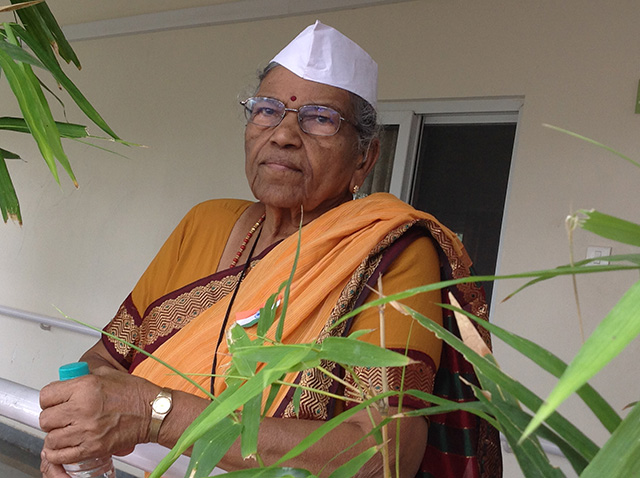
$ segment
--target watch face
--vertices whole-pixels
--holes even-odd
[[[171,408],[171,401],[169,398],[165,397],[158,397],[153,403],[153,409],[156,413],[163,414],[168,412]]]

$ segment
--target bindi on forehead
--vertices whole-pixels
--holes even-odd
[[[294,95],[290,97],[291,102],[292,101],[296,101],[297,100],[297,96]]]

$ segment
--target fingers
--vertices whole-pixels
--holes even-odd
[[[69,475],[65,472],[63,466],[54,464],[48,461],[46,452],[44,450],[41,454],[41,461],[40,470],[42,474],[43,478],[69,478]]]
[[[55,382],[45,387],[41,393],[41,403],[43,410],[40,415],[40,426],[46,432],[45,445],[49,462],[55,464],[68,463],[133,449],[136,444],[145,441],[150,419],[149,404],[157,392],[157,386],[140,378],[121,372],[103,367],[86,376],[63,382]]]

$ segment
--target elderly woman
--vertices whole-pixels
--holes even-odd
[[[242,102],[248,120],[245,133],[246,176],[257,202],[212,199],[193,208],[172,234],[106,329],[187,373],[198,373],[199,383],[217,395],[225,389],[225,381],[206,374],[223,374],[230,362],[224,331],[237,321],[255,333],[254,314],[290,275],[298,240],[296,232],[303,223],[300,256],[292,286],[282,342],[305,343],[360,330],[378,329],[378,310],[369,309],[337,329],[329,327],[342,315],[372,298],[367,285],[374,285],[381,274],[385,295],[439,280],[443,274],[467,275],[470,262],[456,237],[429,215],[417,211],[385,193],[352,200],[378,158],[375,115],[377,66],[361,48],[334,29],[318,23],[309,27],[276,56],[261,77],[256,95]],[[125,454],[138,443],[157,442],[171,448],[184,430],[210,402],[202,391],[120,342],[105,336],[81,358],[89,363],[92,375],[75,380],[50,384],[41,391],[41,426],[47,433],[43,453],[43,474],[51,478],[65,475],[60,465],[107,454]],[[260,427],[259,454],[266,465],[274,462],[327,419],[343,410],[345,405],[320,393],[302,392],[299,414],[293,412],[292,389],[282,386]],[[390,388],[412,388],[431,393],[442,352],[441,342],[410,319],[389,308],[385,347],[408,353],[416,362],[403,370],[389,369]],[[349,449],[373,428],[368,413],[361,410],[289,465],[325,475],[376,442],[372,437]],[[433,476],[453,476],[455,469],[443,463],[451,453],[427,445],[427,419],[417,417],[400,419],[400,475],[413,478],[421,468]],[[286,377],[287,381],[322,390],[336,391],[353,400],[359,397],[314,369]],[[442,324],[441,294],[437,291],[408,298],[406,304]],[[461,301],[478,314],[485,312],[481,291],[472,285],[456,290]],[[235,444],[218,465],[227,471],[256,466],[255,460],[244,460]],[[459,454],[457,462],[480,477],[476,451]],[[380,369],[355,368],[360,381],[374,385],[380,381]],[[382,459],[377,454],[360,472],[360,476],[379,476]],[[359,340],[380,344],[378,331],[363,334]],[[406,396],[402,408],[426,406]],[[171,405],[160,411],[155,406],[162,402]]]

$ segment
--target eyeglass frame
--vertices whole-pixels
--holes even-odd
[[[276,98],[259,96],[253,96],[239,102],[244,107],[245,113],[245,117],[248,122],[264,128],[275,128],[281,124],[287,112],[293,112],[297,113],[298,125],[303,132],[312,136],[329,137],[334,136],[339,132],[342,122],[343,121],[355,127],[355,123],[343,117],[340,112],[331,107],[317,104],[309,104],[303,105],[298,108],[290,108],[286,107],[285,103]],[[304,129],[300,115],[300,109],[305,108],[306,107],[313,107],[322,108],[337,113],[340,121],[337,126],[336,131],[330,134],[318,134],[309,132]],[[280,103],[283,107],[282,115],[277,123],[271,126],[258,124],[252,121],[247,115],[251,115],[252,111],[247,106],[248,101],[258,99],[272,100]]]

